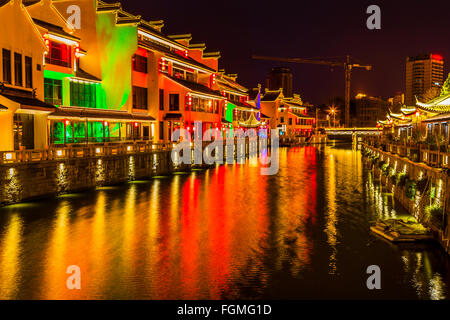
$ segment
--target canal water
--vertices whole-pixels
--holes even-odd
[[[280,151],[280,170],[277,176],[261,176],[259,162],[253,159],[244,165],[219,166],[213,169],[131,183],[123,186],[102,188],[91,192],[63,196],[48,200],[0,208],[0,299],[298,299],[448,299],[450,295],[450,260],[436,245],[406,246],[393,245],[369,233],[369,222],[381,218],[401,216],[404,212],[363,167],[361,153],[350,148],[327,146],[285,149]],[[366,285],[367,275],[366,270],[371,264],[381,267],[381,290],[369,291]],[[79,266],[81,271],[81,290],[69,291],[66,286],[67,268],[73,265]]]

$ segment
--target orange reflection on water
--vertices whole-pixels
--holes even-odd
[[[17,293],[18,285],[20,281],[20,261],[22,232],[23,224],[19,214],[12,214],[10,220],[7,226],[7,230],[2,242],[0,244],[0,299],[14,299]]]
[[[278,215],[275,219],[275,236],[279,244],[277,247],[279,251],[277,263],[277,269],[283,268],[283,263],[288,262],[293,276],[297,275],[303,268],[311,264],[311,257],[313,246],[313,242],[308,236],[306,231],[310,224],[315,224],[316,194],[316,148],[312,147],[303,148],[285,149],[280,150],[280,168],[289,168],[290,176],[279,179],[276,188],[283,191],[278,195],[277,204],[277,209]],[[303,152],[303,156],[298,155]]]

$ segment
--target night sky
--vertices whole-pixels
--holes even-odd
[[[374,70],[369,72],[362,69],[353,73],[352,94],[362,91],[370,95],[388,97],[405,89],[405,56],[426,53],[441,54],[445,59],[450,60],[450,1],[402,1],[363,1],[359,0],[335,1],[294,1],[278,0],[269,2],[248,0],[233,1],[173,0],[164,1],[121,0],[125,11],[142,15],[144,19],[151,20],[163,19],[165,23],[163,30],[166,34],[192,33],[192,43],[206,42],[207,51],[221,51],[220,67],[225,68],[227,73],[239,73],[238,81],[249,88],[261,83],[264,87],[266,75],[272,67],[284,65],[290,67],[294,75],[294,91],[300,93],[304,100],[316,104],[326,103],[331,96],[344,96],[344,71],[339,68],[331,72],[328,66],[284,64],[251,60],[251,54],[287,57],[314,58],[345,57],[348,53],[359,62],[373,65]],[[366,26],[366,9],[372,3],[381,7],[382,30],[368,30]],[[445,76],[450,71],[445,63]]]

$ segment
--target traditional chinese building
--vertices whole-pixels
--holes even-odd
[[[281,88],[278,90],[267,90],[261,100],[261,111],[265,117],[269,117],[270,129],[278,129],[281,136],[291,137],[308,136],[312,134],[315,118],[310,116],[308,113],[308,107],[305,106],[299,94],[295,94],[289,98],[285,98]]]
[[[219,68],[220,51],[207,51],[205,43],[193,43],[191,34],[166,35],[163,31],[164,21],[149,21],[125,11],[120,3],[107,3],[100,0],[9,0],[0,3],[0,18],[6,29],[0,36],[1,57],[0,72],[0,131],[4,137],[0,144],[0,150],[43,149],[54,146],[112,142],[170,142],[174,129],[184,128],[194,133],[194,122],[202,122],[204,133],[209,129],[220,130],[239,128],[265,128],[277,122],[276,118],[261,112],[261,88],[250,90],[238,83],[236,74],[227,74]],[[67,8],[73,6],[78,7],[81,18],[79,27],[68,23],[69,15]]]

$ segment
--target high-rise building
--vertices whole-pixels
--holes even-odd
[[[433,87],[438,87],[442,86],[444,79],[444,61],[441,55],[435,54],[426,54],[417,56],[407,57],[406,64],[406,86],[405,103],[408,105],[415,105],[416,101],[415,97],[423,95],[428,90]]]
[[[281,67],[276,67],[278,68],[273,68],[266,78],[266,88],[271,91],[278,90],[282,87],[284,97],[293,97],[293,74],[289,68]]]
[[[382,99],[383,98],[369,96],[360,93],[356,96],[354,101],[355,105],[356,113],[356,118],[354,122],[353,121],[353,126],[366,128],[367,127],[375,127],[378,121],[385,119],[386,115],[389,110],[389,102]]]

